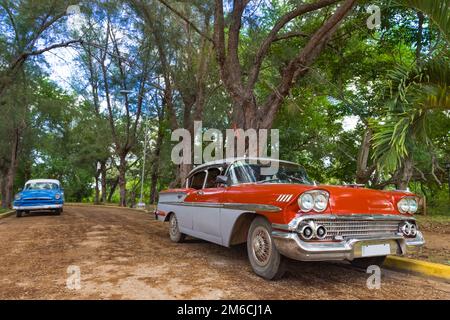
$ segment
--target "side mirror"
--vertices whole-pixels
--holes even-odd
[[[219,184],[225,185],[227,186],[229,185],[229,181],[227,176],[223,175],[220,175],[216,177],[216,183]]]

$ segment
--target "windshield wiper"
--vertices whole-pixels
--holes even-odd
[[[295,180],[300,182],[301,183],[305,183],[304,179],[299,178],[291,175],[285,175],[290,179]]]
[[[277,180],[281,180],[278,178],[271,178],[273,179],[261,180],[256,183],[264,183],[273,181]]]

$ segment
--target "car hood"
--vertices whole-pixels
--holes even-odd
[[[385,191],[356,187],[328,185],[319,185],[315,186],[311,185],[289,184],[248,184],[231,187],[227,192],[229,195],[227,200],[234,202],[240,202],[244,203],[248,202],[257,203],[263,202],[269,204],[278,206],[282,208],[292,207],[293,210],[298,210],[297,204],[297,199],[303,192],[311,190],[325,190],[330,193],[329,206],[324,213],[341,215],[356,214],[400,214],[397,208],[397,202],[404,196],[413,196],[413,194],[408,192],[394,191]]]
[[[385,214],[400,214],[397,207],[397,202],[403,197],[409,195],[409,196],[413,195],[412,193],[400,191],[386,191],[355,187],[337,186],[320,186],[321,189],[327,190],[330,194],[330,207],[333,214]]]

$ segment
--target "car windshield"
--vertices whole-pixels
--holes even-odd
[[[279,162],[277,160],[278,170],[273,174],[264,174],[264,170],[262,168],[271,166],[271,163],[267,164],[263,164],[259,163],[255,164],[242,161],[238,161],[233,163],[229,171],[229,175],[233,184],[250,183],[284,183],[307,184],[313,184],[311,180],[308,177],[305,170],[302,166],[293,163]]]
[[[46,182],[34,182],[26,184],[25,189],[26,190],[56,190],[58,189],[58,185],[56,183]]]

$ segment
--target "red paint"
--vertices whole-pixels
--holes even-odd
[[[275,184],[253,183],[251,184],[243,184],[227,187],[209,188],[198,190],[188,188],[182,189],[174,189],[163,191],[163,193],[172,192],[181,192],[188,193],[184,201],[189,202],[226,203],[262,204],[276,206],[283,210],[280,212],[256,212],[268,218],[271,223],[287,224],[298,214],[334,214],[339,215],[362,214],[381,214],[400,215],[397,206],[398,201],[405,196],[414,196],[412,193],[400,191],[385,191],[342,186],[318,185],[320,186],[293,184]],[[318,213],[314,211],[306,213],[300,212],[297,200],[302,193],[309,190],[326,190],[330,193],[329,203],[325,211]],[[276,201],[281,194],[293,194],[289,202]]]

